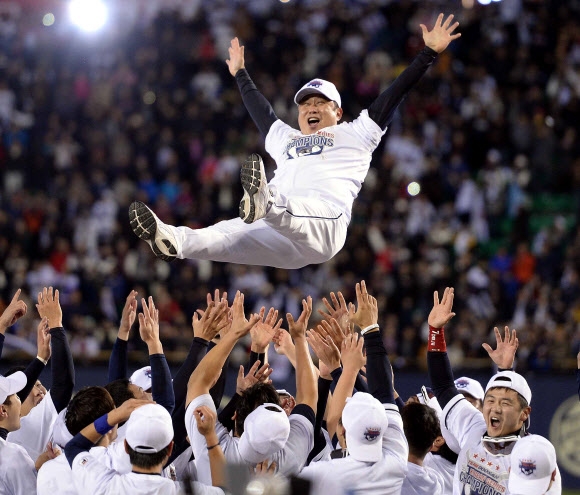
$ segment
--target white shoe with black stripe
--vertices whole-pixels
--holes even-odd
[[[129,212],[130,224],[135,234],[148,243],[157,257],[165,261],[172,261],[176,258],[177,252],[177,241],[172,231],[142,202],[136,201],[130,205]]]
[[[271,198],[271,194],[268,187],[263,161],[260,155],[253,153],[243,162],[240,173],[244,194],[239,206],[239,217],[246,223],[250,224],[264,217],[268,211]]]

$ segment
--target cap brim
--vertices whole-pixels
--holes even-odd
[[[298,104],[307,96],[309,96],[315,94],[323,97],[329,101],[332,101],[323,93],[315,88],[306,88],[299,90],[297,94],[296,92],[295,98],[294,100],[296,104]]]
[[[348,438],[347,441],[347,448],[349,452],[349,455],[358,461],[365,462],[378,462],[382,457],[382,440],[375,443],[371,445],[357,445],[353,448],[348,447]]]
[[[9,387],[7,397],[21,391],[25,387],[27,383],[27,377],[22,371],[18,371],[7,377],[6,377],[9,382]]]
[[[262,462],[268,458],[270,454],[261,454],[254,450],[249,443],[243,433],[238,443],[238,450],[241,456],[245,461],[253,464]]]
[[[511,495],[544,495],[547,491],[551,479],[551,475],[540,479],[526,480],[512,475],[509,479],[508,486]]]

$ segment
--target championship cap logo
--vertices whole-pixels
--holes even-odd
[[[379,428],[367,427],[364,433],[364,437],[367,441],[372,442],[378,438],[381,434],[381,429]]]
[[[519,468],[521,473],[527,476],[529,476],[533,474],[536,469],[536,465],[535,461],[529,460],[521,460],[519,464]]]
[[[306,85],[309,87],[319,88],[320,87],[323,85],[323,82],[319,80],[314,80],[310,82]]]
[[[470,383],[466,380],[459,379],[455,381],[456,388],[461,389],[466,388],[469,384]]]

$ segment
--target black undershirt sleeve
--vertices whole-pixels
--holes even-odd
[[[415,58],[409,66],[392,82],[390,86],[379,95],[368,108],[369,115],[384,131],[390,123],[398,106],[405,98],[407,94],[420,79],[432,64],[438,54],[434,51],[426,46]]]
[[[50,391],[52,400],[56,410],[59,414],[63,409],[67,407],[72,395],[75,383],[75,374],[73,358],[65,331],[63,327],[50,328],[52,354],[51,359],[51,372],[52,382]]]
[[[427,357],[428,371],[431,383],[431,387],[441,407],[444,408],[455,396],[461,394],[455,386],[453,374],[448,356],[446,352],[428,352]]]
[[[240,69],[236,74],[235,78],[245,106],[258,129],[264,138],[266,137],[272,124],[278,119],[271,105],[268,101],[258,90],[249,75],[246,69]]]

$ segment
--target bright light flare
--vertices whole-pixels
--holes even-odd
[[[421,189],[420,184],[416,182],[410,182],[407,187],[407,191],[410,196],[415,196],[419,194]]]
[[[108,11],[106,5],[100,0],[71,0],[69,7],[69,11],[71,22],[82,30],[88,32],[93,32],[102,28],[106,23],[108,16]]]
[[[50,13],[46,13],[43,17],[43,18],[42,22],[44,26],[48,27],[53,25],[55,21],[55,17],[54,14]]]

